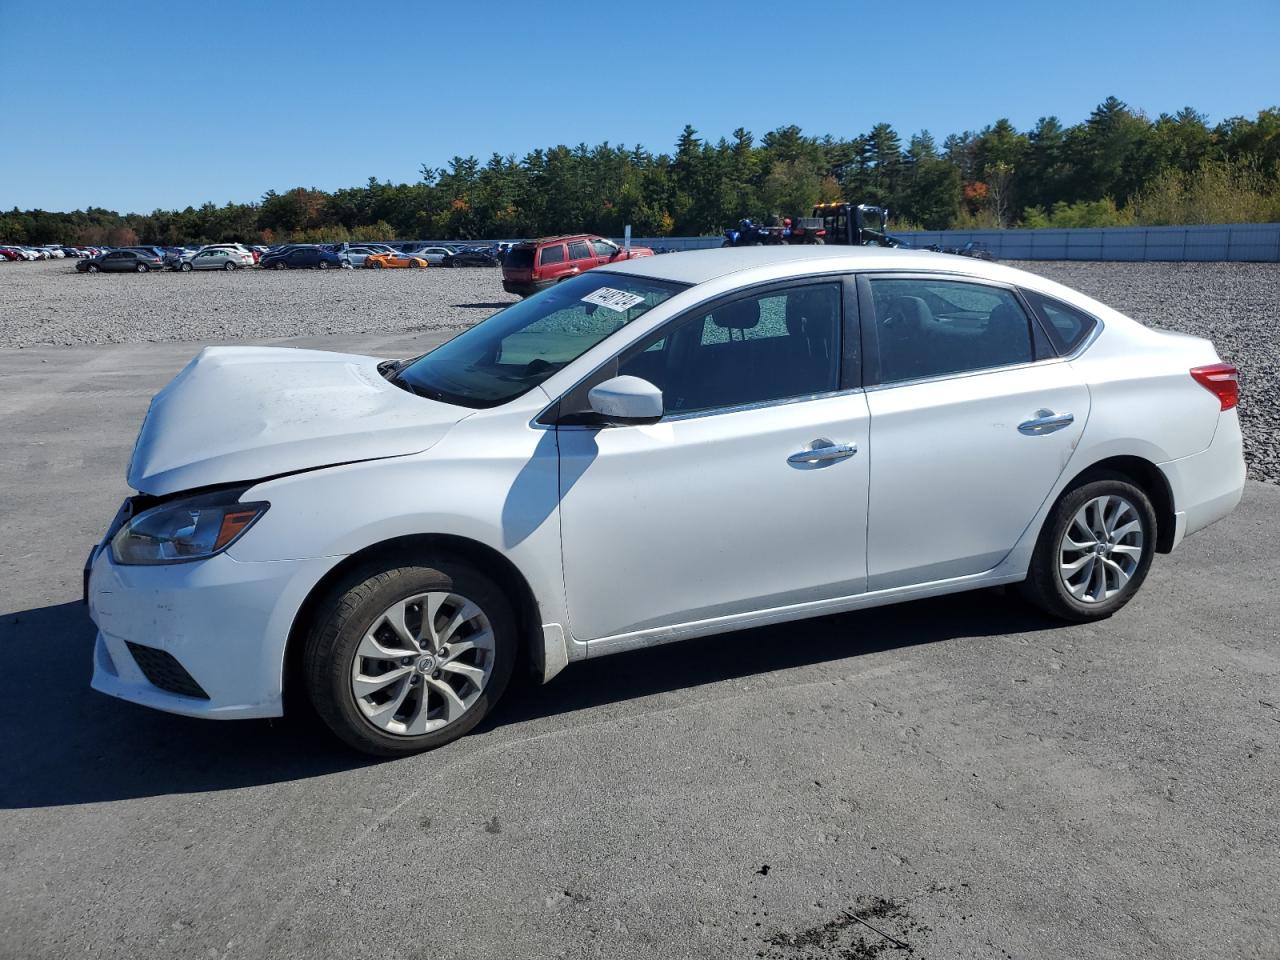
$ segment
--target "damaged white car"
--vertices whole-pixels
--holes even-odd
[[[467,732],[495,705],[520,659],[545,681],[572,661],[685,638],[999,584],[1013,584],[1052,615],[1077,621],[1110,616],[1135,594],[1155,556],[1234,509],[1245,482],[1234,370],[1203,340],[1154,331],[1049,280],[997,265],[939,254],[866,248],[796,247],[716,250],[642,259],[590,271],[502,311],[421,357],[397,361],[283,348],[207,348],[153,400],[127,473],[135,490],[88,561],[85,593],[98,630],[92,686],[117,697],[176,713],[212,718],[273,717],[302,697],[345,742],[374,755],[397,755],[436,746]]]

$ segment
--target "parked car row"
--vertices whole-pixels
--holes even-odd
[[[213,270],[228,272],[258,266],[265,269],[420,269],[430,267],[503,267],[503,289],[526,296],[598,266],[654,255],[655,251],[646,247],[621,248],[612,241],[594,234],[576,234],[531,240],[494,242],[483,244],[415,241],[391,243],[287,244],[271,246],[218,243],[195,247],[136,246],[113,248],[81,247],[58,248],[58,256],[79,258],[75,268],[80,272],[145,272],[168,269],[183,273]],[[0,246],[0,254],[9,259],[38,259],[52,255],[53,247]]]
[[[16,262],[70,258],[78,258],[90,256],[100,252],[98,248],[82,247],[65,247],[57,245],[35,246],[12,244],[0,244],[0,262]]]

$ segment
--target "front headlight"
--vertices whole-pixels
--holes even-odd
[[[207,558],[225,549],[237,540],[270,507],[267,502],[240,503],[238,499],[244,488],[207,494],[161,504],[130,519],[112,538],[111,548],[114,561],[121,564],[167,564]]]

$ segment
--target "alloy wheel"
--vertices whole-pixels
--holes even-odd
[[[1123,590],[1137,570],[1143,556],[1145,532],[1140,514],[1132,503],[1119,495],[1103,495],[1090,500],[1080,507],[1068,525],[1059,547],[1059,572],[1068,593],[1078,601],[1088,604],[1104,602]]]
[[[351,665],[350,684],[352,696],[363,717],[375,728],[394,735],[415,736],[438,731],[462,717],[479,699],[492,675],[495,659],[495,638],[492,625],[480,607],[462,595],[450,592],[431,592],[414,595],[390,606],[374,620],[358,645]]]

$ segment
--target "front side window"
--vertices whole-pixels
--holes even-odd
[[[682,284],[634,276],[611,274],[597,270],[584,273],[502,310],[415,361],[396,375],[408,388],[424,396],[469,407],[492,407],[520,396],[617,331],[684,289]]]
[[[1031,362],[1034,356],[1029,319],[1014,293],[1003,288],[949,279],[870,278],[881,383],[899,382]]]
[[[644,344],[621,364],[618,373],[647,379],[662,390],[667,413],[690,413],[782,400],[839,390],[841,343],[841,286],[837,283],[823,283],[776,290],[730,302],[707,313],[699,313],[678,323],[657,341]]]
[[[540,255],[540,264],[545,265],[564,262],[564,247],[560,244],[547,246],[542,248]]]
[[[611,243],[602,239],[592,239],[591,244],[597,256],[612,258],[618,251],[616,247]]]

